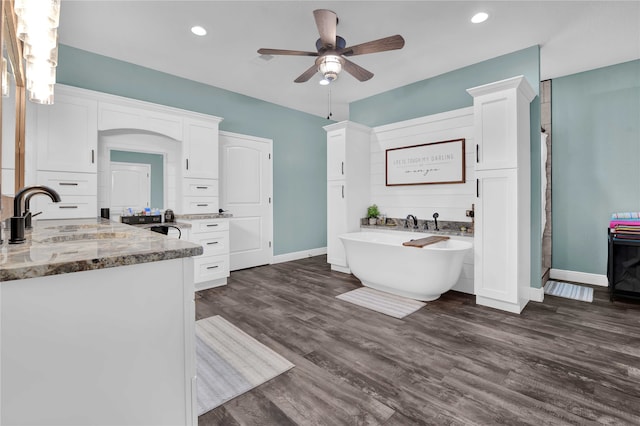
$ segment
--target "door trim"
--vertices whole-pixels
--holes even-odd
[[[269,184],[267,189],[270,195],[269,211],[270,217],[270,221],[268,222],[270,239],[271,243],[268,249],[268,264],[274,264],[274,256],[273,252],[275,243],[274,238],[274,219],[273,206],[275,202],[273,187],[273,165],[274,161],[273,144],[273,140],[271,139],[250,135],[226,131],[219,131],[219,143],[220,141],[220,136],[243,139],[259,142],[267,143],[269,148],[270,158],[269,164],[266,166],[270,176]],[[221,182],[223,178],[221,173],[219,176],[219,182]],[[222,205],[222,196],[219,203]]]

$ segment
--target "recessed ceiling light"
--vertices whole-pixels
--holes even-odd
[[[200,26],[194,26],[191,28],[191,32],[196,35],[201,36],[203,36],[207,34],[207,30]]]
[[[478,12],[480,13],[476,13],[471,19],[471,22],[474,23],[481,23],[487,20],[489,16],[487,13],[483,12]]]

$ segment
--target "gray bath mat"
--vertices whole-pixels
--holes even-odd
[[[384,292],[366,287],[362,287],[337,296],[335,296],[339,299],[400,319],[416,311],[426,305],[426,303]]]
[[[568,283],[549,280],[544,287],[544,293],[555,296],[587,302],[593,302],[593,288]]]
[[[292,363],[259,342],[220,316],[216,316],[196,321],[197,389],[198,415],[205,413],[294,367]]]

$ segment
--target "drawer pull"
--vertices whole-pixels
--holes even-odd
[[[59,186],[78,186],[78,183],[66,182],[61,182],[60,181]]]
[[[210,227],[216,227],[219,225],[217,224],[208,224],[205,226]]]
[[[208,187],[206,186],[196,186],[196,189],[208,189]]]
[[[206,207],[210,204],[197,204],[197,207]]]
[[[67,206],[59,206],[60,209],[76,209],[79,207],[76,205],[71,205]]]
[[[219,243],[216,241],[212,242],[208,242],[207,245],[214,245]]]
[[[210,269],[215,269],[219,267],[218,265],[214,265],[216,266],[211,266],[207,267],[208,271]]]

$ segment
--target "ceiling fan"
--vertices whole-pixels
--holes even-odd
[[[352,46],[346,47],[346,40],[336,34],[338,18],[334,11],[323,9],[318,9],[313,12],[320,37],[316,42],[316,52],[262,48],[258,50],[258,54],[270,55],[310,56],[317,57],[314,64],[297,78],[293,81],[300,83],[308,81],[318,70],[324,77],[320,84],[328,84],[337,78],[342,69],[354,76],[359,81],[366,81],[372,78],[374,74],[345,58],[352,56],[401,49],[405,42],[402,36],[396,35]]]

